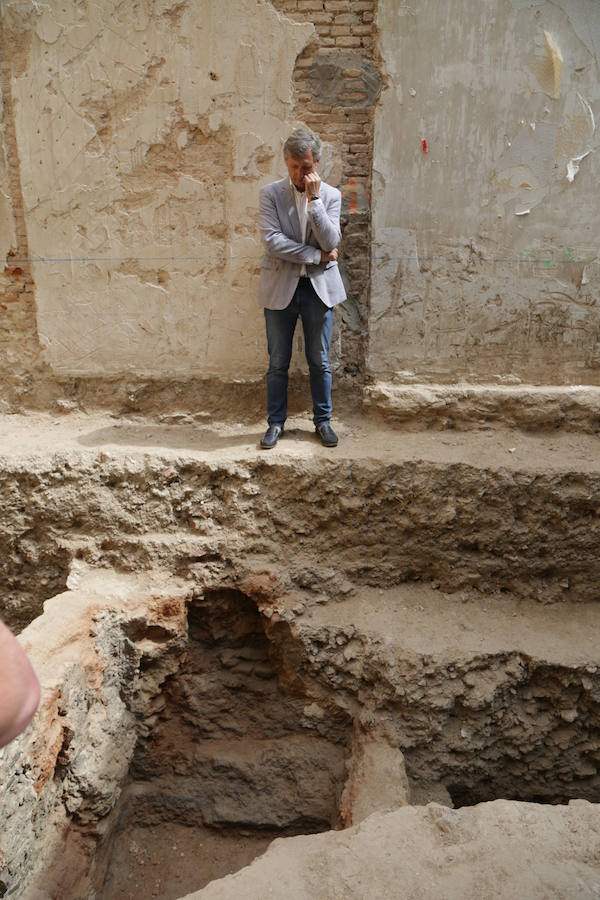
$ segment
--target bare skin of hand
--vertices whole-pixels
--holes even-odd
[[[40,699],[40,687],[36,676],[23,649],[6,626],[0,621],[0,747],[4,746],[25,729],[35,713]]]
[[[321,183],[320,177],[316,169],[304,175],[305,190],[308,197],[314,196],[318,197]]]
[[[327,262],[336,261],[338,258],[338,251],[336,247],[330,251],[325,251],[321,250],[321,262]]]

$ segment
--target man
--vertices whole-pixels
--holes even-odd
[[[38,707],[40,696],[39,682],[23,649],[7,627],[0,621],[0,747],[6,745],[25,729],[33,717]]]
[[[285,142],[283,151],[288,177],[260,189],[259,228],[266,251],[261,263],[259,286],[259,303],[264,309],[269,357],[267,388],[268,428],[260,443],[265,450],[274,447],[283,432],[287,414],[288,371],[292,352],[292,342],[298,316],[302,319],[306,357],[309,368],[315,430],[324,445],[330,447],[337,446],[338,439],[331,425],[331,372],[329,364],[329,350],[332,326],[332,308],[347,298],[337,264],[337,247],[341,239],[340,223],[341,195],[339,191],[321,181],[317,168],[321,154],[321,141],[309,131],[298,129]]]

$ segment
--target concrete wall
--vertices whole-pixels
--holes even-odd
[[[559,383],[600,383],[599,245],[600,115],[600,4],[592,0],[486,0],[414,0],[379,0],[377,21],[387,84],[376,113],[372,202],[372,277],[368,365],[371,374],[406,381],[496,380]]]

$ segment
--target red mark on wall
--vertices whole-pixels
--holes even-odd
[[[427,153],[427,141],[424,139],[422,139],[422,147],[423,153]]]
[[[342,198],[345,198],[349,193],[349,209],[350,213],[356,213],[357,211],[358,204],[357,200],[358,196],[357,179],[352,176],[342,190]]]
[[[357,213],[359,204],[359,192],[363,200],[362,209],[366,206],[370,205],[370,196],[366,189],[365,184],[357,176],[351,176],[341,190],[343,200],[348,196],[348,209],[351,214]]]

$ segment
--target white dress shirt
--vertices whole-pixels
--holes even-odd
[[[288,179],[293,192],[301,228],[301,236],[303,244],[306,240],[308,217],[308,209],[310,204],[314,205],[322,201],[318,200],[308,202],[306,191],[302,192],[297,190],[292,181],[291,176]],[[301,268],[300,277],[307,276],[306,267],[304,263]]]

